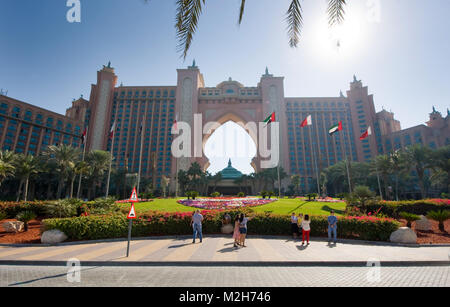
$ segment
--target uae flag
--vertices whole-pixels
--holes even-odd
[[[82,144],[85,144],[87,132],[87,127],[86,127],[82,135]]]
[[[115,127],[116,123],[114,122],[112,126],[110,131],[109,138],[113,138],[115,130]]]
[[[173,129],[171,129],[175,132],[173,133],[178,133],[177,120],[178,116],[176,116],[176,117],[173,124]]]
[[[372,135],[371,129],[370,125],[369,128],[361,135],[360,140],[364,140],[365,139],[369,136]]]
[[[264,120],[264,121],[266,124],[266,126],[272,122],[275,122],[275,112],[273,112],[269,117]]]
[[[332,135],[337,132],[343,130],[342,121],[339,122],[339,123],[333,126],[329,129],[329,134]]]
[[[307,126],[311,126],[312,124],[312,116],[310,115],[309,114],[303,122],[302,122],[300,127],[302,128]]]

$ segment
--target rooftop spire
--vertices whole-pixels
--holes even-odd
[[[231,167],[232,166],[231,159],[230,157],[228,164],[228,167]]]

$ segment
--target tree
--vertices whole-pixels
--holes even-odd
[[[19,201],[22,187],[25,184],[23,195],[24,195],[24,200],[27,201],[28,191],[29,182],[30,176],[40,173],[40,162],[38,159],[31,155],[18,154],[14,162],[16,171],[16,175],[20,181],[19,189],[18,190],[17,201]]]
[[[104,178],[105,173],[109,168],[111,157],[110,153],[105,151],[97,150],[89,152],[86,156],[86,161],[89,166],[88,181],[90,183],[89,187],[89,194],[88,198],[90,199],[96,197],[96,188],[100,185]]]
[[[295,175],[291,176],[291,182],[295,187],[297,195],[299,195],[299,189],[301,181],[301,179],[299,175]]]
[[[433,170],[437,173],[443,174],[442,175],[443,179],[444,177],[445,186],[447,193],[450,193],[450,145],[446,146],[438,149],[431,154],[431,166]]]
[[[390,196],[388,187],[389,183],[389,177],[392,172],[392,161],[388,155],[381,155],[376,157],[374,162],[374,166],[378,171],[383,181],[385,193],[385,198],[383,199],[390,199],[389,194]]]
[[[392,172],[395,176],[395,193],[396,201],[400,200],[399,199],[398,192],[399,178],[407,169],[406,161],[407,159],[404,153],[398,150],[392,153],[391,153],[389,157],[391,161]]]
[[[206,4],[206,0],[177,0],[176,2],[177,8],[175,21],[176,33],[178,40],[178,50],[182,53],[182,57],[186,58],[189,49],[192,43],[195,32],[196,32],[200,16]],[[290,47],[297,47],[300,40],[301,31],[303,24],[302,9],[300,0],[291,0],[290,4],[286,13],[287,31]],[[346,4],[346,0],[328,0],[328,10],[327,8],[329,26],[331,26],[342,23],[344,17],[344,7]],[[241,0],[239,12],[238,23],[240,26],[244,15],[246,2],[245,0]]]
[[[351,205],[355,205],[361,209],[361,211],[366,212],[366,206],[368,202],[375,199],[375,193],[368,188],[370,187],[364,186],[357,186],[352,193],[348,195],[347,200],[348,204]]]
[[[62,144],[57,146],[53,145],[49,146],[43,154],[48,158],[50,162],[53,162],[55,166],[55,170],[58,175],[57,199],[61,199],[61,194],[64,184],[66,180],[74,170],[76,162],[77,162],[80,156],[80,150],[76,148]]]
[[[405,153],[405,160],[406,158],[405,164],[413,168],[417,174],[419,186],[421,193],[422,200],[426,197],[425,184],[425,172],[431,165],[431,150],[429,147],[425,147],[419,144],[415,144],[417,145],[411,146],[406,148]]]
[[[222,179],[222,174],[219,172],[214,175],[213,175],[211,179],[213,183],[213,192],[215,192],[217,187],[217,185]]]
[[[14,153],[9,151],[0,151],[0,186],[5,179],[14,175],[15,168],[13,162],[14,157]]]

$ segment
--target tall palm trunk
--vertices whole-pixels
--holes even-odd
[[[57,193],[57,199],[61,199],[62,188],[64,183],[64,179],[61,177],[58,182]]]
[[[24,197],[24,201],[27,201],[28,191],[29,181],[29,177],[27,177],[25,183]]]
[[[17,196],[16,202],[18,202],[20,199],[21,194],[21,190],[23,186],[23,180],[20,180],[19,189],[18,187]]]
[[[73,198],[74,184],[75,180],[75,176],[72,176],[71,180],[70,189],[70,198]]]

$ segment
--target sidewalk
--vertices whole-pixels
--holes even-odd
[[[287,237],[249,237],[244,248],[234,248],[231,236],[205,236],[202,243],[192,244],[192,237],[185,237],[154,238],[131,241],[130,257],[126,258],[127,241],[118,241],[95,243],[72,244],[48,247],[42,246],[10,247],[0,246],[0,265],[18,264],[63,265],[71,258],[76,258],[81,261],[83,265],[101,265],[105,266],[124,265],[248,265],[271,266],[322,265],[322,266],[351,265],[365,266],[369,260],[378,260],[384,265],[450,265],[450,246],[397,246],[377,244],[373,245],[347,240],[330,245],[322,239],[312,239],[310,246],[302,246],[300,242]]]

